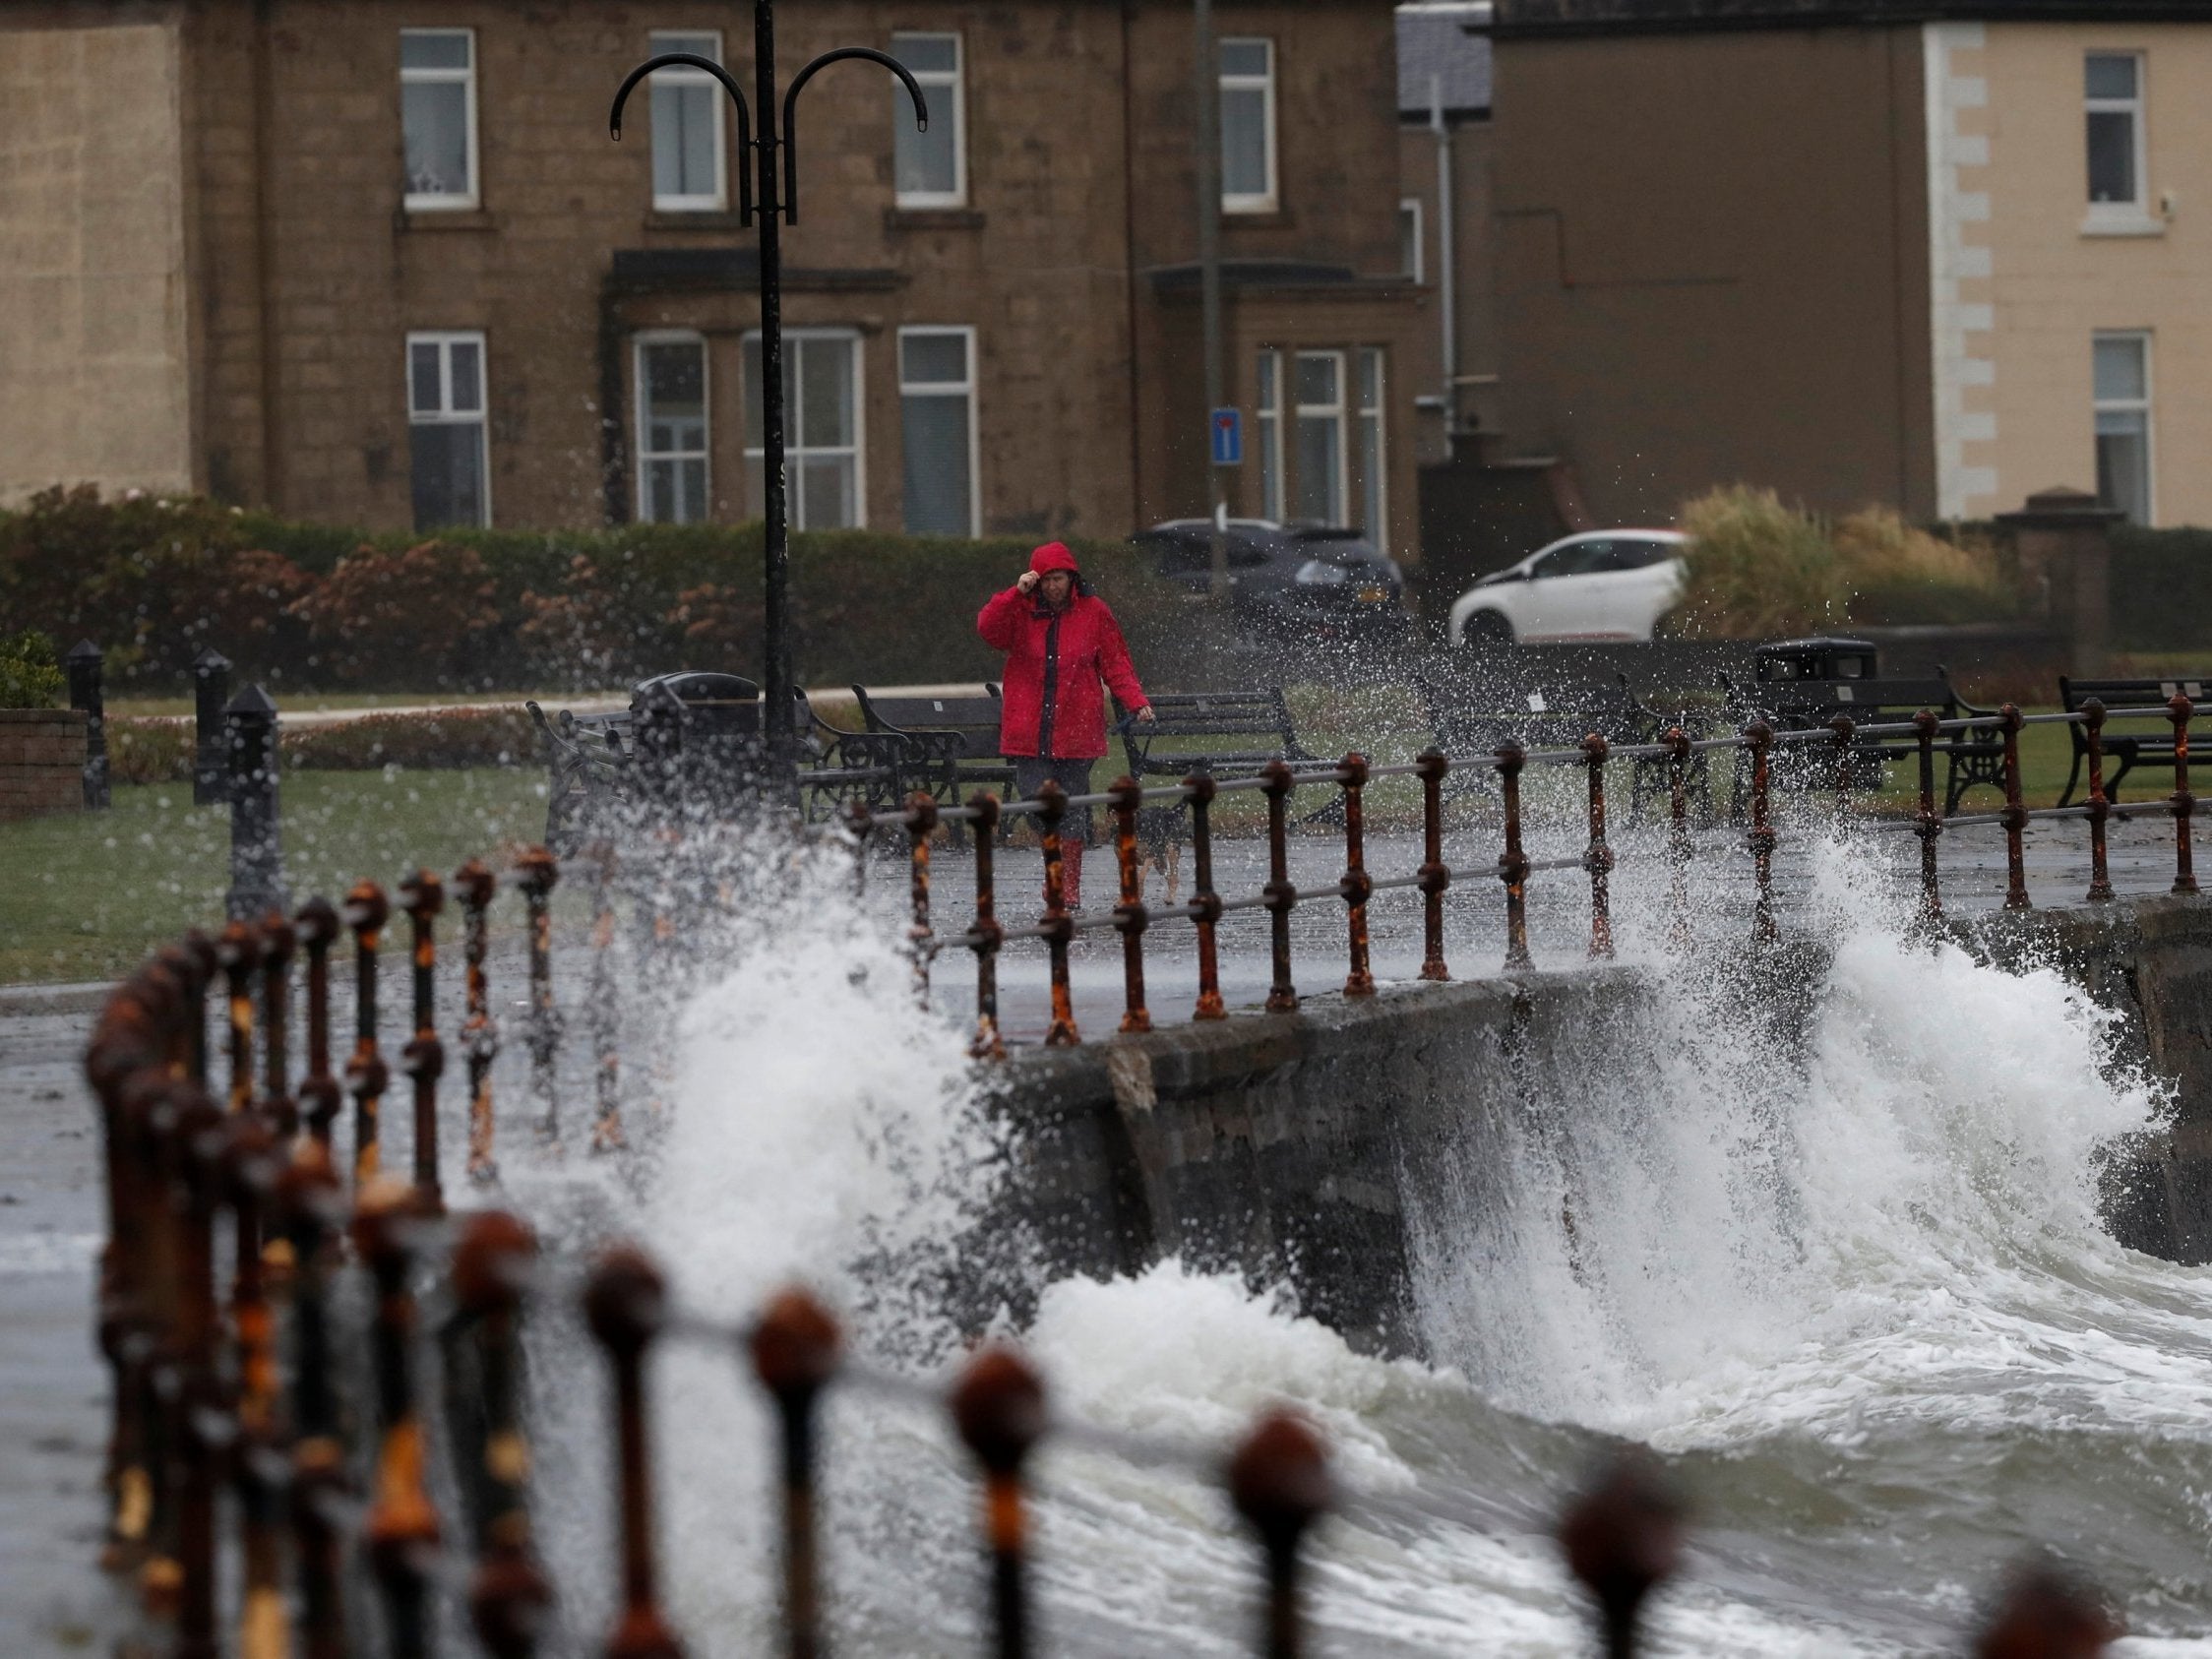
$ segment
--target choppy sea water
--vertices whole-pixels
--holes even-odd
[[[2212,1650],[2212,1275],[2123,1251],[2098,1225],[2095,1170],[2105,1147],[2160,1119],[2160,1091],[2115,1063],[2109,1019],[2051,971],[2008,974],[1912,945],[1861,850],[1838,846],[1820,858],[1816,920],[1836,946],[1805,1053],[1772,1053],[1731,998],[1734,930],[1679,961],[1649,960],[1665,991],[1636,1065],[1592,1065],[1574,1089],[1464,1149],[1412,1150],[1448,1166],[1416,1229],[1424,1364],[1358,1356],[1276,1288],[1163,1263],[1135,1281],[1042,1281],[1033,1318],[1003,1326],[1040,1362],[1062,1414],[1200,1445],[1225,1445],[1263,1404],[1295,1403],[1324,1431],[1349,1488],[1418,1500],[1419,1520],[1353,1511],[1315,1537],[1316,1651],[1343,1655],[1586,1652],[1584,1615],[1548,1536],[1560,1503],[1616,1439],[1654,1447],[1690,1498],[1697,1530],[1686,1572],[1652,1610],[1656,1650],[1711,1655],[1954,1652],[2006,1565],[2040,1546],[2096,1579],[2128,1622],[2128,1654]],[[871,1359],[926,1377],[947,1374],[964,1336],[942,1312],[963,1230],[1007,1166],[955,1029],[916,1011],[894,943],[856,915],[838,936],[778,930],[771,915],[730,946],[657,1051],[669,1117],[645,1173],[609,1196],[621,1224],[668,1261],[686,1310],[734,1322],[794,1276],[837,1302]],[[1075,1655],[1250,1652],[1257,1587],[1253,1553],[1211,1485],[1094,1452],[1050,1449],[1039,1457],[1038,1596],[1047,1650]],[[841,1653],[973,1653],[981,1601],[970,1475],[941,1422],[899,1403],[844,1395],[828,1408],[828,1569]],[[697,1654],[762,1652],[774,1628],[771,1429],[733,1350],[672,1341],[653,1373],[668,1597]],[[573,1330],[542,1324],[534,1340],[546,1535],[578,1640],[602,1628],[612,1594],[600,1368]],[[1633,890],[1621,894],[1628,954],[1641,935]],[[826,902],[839,878],[827,868],[803,902]]]

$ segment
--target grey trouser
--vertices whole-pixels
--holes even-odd
[[[1016,795],[1023,800],[1035,799],[1039,788],[1049,777],[1071,796],[1092,793],[1092,771],[1096,761],[1030,757],[1014,757]],[[1062,822],[1063,840],[1077,840],[1087,843],[1093,839],[1091,808],[1071,809]]]

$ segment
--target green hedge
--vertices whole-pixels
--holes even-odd
[[[194,655],[211,645],[232,660],[240,678],[266,681],[276,693],[341,689],[465,690],[616,685],[676,667],[721,667],[757,675],[761,656],[762,525],[636,525],[589,531],[452,530],[431,538],[291,522],[196,498],[101,500],[92,488],[49,491],[0,520],[0,615],[67,641],[90,637],[107,649],[111,690],[177,691]],[[974,634],[975,610],[1025,568],[1030,540],[927,538],[857,530],[794,534],[790,553],[794,659],[805,683],[912,682],[986,678],[1001,661]],[[1075,544],[1086,575],[1119,613],[1140,657],[1166,662],[1183,609],[1177,590],[1157,579],[1150,558],[1120,541]]]
[[[2116,647],[2135,651],[2186,651],[2212,648],[2212,529],[2193,527],[2160,529],[2120,526],[2114,531],[2111,576],[2111,621]]]
[[[33,629],[10,638],[0,638],[0,708],[45,708],[59,707],[66,679],[57,662],[50,639]]]

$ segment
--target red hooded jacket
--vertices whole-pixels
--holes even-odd
[[[1052,613],[1039,592],[1011,587],[993,596],[980,611],[976,626],[985,643],[1008,654],[1003,683],[1001,753],[1007,756],[1092,760],[1107,754],[1107,733],[1101,678],[1130,710],[1148,706],[1118,624],[1106,602],[1089,593],[1079,579],[1065,610]],[[1052,542],[1035,549],[1029,568],[1040,576],[1055,570],[1077,571],[1076,561],[1064,543]]]

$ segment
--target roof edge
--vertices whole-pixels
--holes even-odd
[[[1498,13],[1486,31],[1498,40],[1844,28],[1899,28],[1938,22],[2028,23],[2212,23],[2212,0],[1499,0]]]

